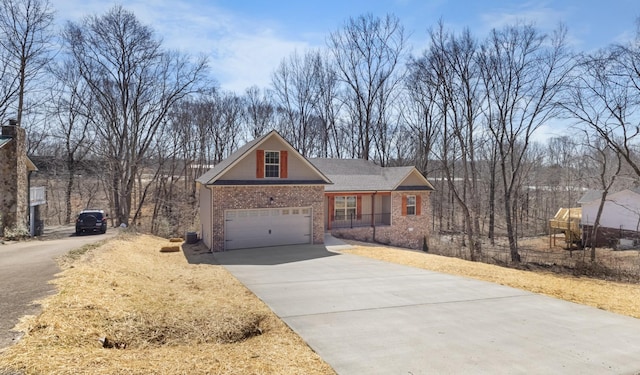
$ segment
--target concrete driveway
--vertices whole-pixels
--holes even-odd
[[[548,374],[553,373],[576,374],[640,374],[640,320],[495,284],[407,267],[356,256],[327,251],[325,247],[306,245],[240,250],[214,254],[215,260],[227,269],[259,297],[340,374]]]
[[[74,236],[74,226],[46,228],[44,236],[30,241],[0,245],[0,350],[14,343],[21,337],[21,333],[11,330],[22,316],[37,314],[40,307],[32,302],[43,298],[55,291],[54,286],[49,283],[60,270],[54,259],[58,256],[62,255],[73,249],[115,236],[118,230],[110,228],[106,234]]]

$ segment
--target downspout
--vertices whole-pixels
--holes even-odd
[[[32,215],[31,196],[30,186],[31,188],[31,177],[32,171],[28,171],[27,182],[27,207],[28,217],[29,229],[30,237],[34,237],[35,231],[35,225],[32,219]]]
[[[209,239],[211,244],[209,250],[212,254],[213,250],[214,242],[213,224],[214,216],[214,198],[213,189],[208,187],[210,186],[203,183],[203,187],[208,191],[209,191],[210,199],[210,203],[209,212],[210,210],[209,225],[210,237]],[[223,224],[224,226],[224,222],[223,220]],[[202,227],[202,222],[201,225]],[[224,247],[223,250],[224,252]]]

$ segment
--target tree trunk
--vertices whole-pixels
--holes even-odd
[[[505,215],[509,245],[511,261],[517,263],[521,262],[521,258],[519,252],[518,254],[518,249],[515,232],[513,225],[511,209],[511,199],[508,194],[505,194]]]

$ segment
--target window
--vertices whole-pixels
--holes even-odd
[[[334,208],[335,220],[345,220],[353,218],[356,219],[357,209],[357,200],[356,196],[336,196],[335,199]]]
[[[265,151],[265,177],[277,178],[280,177],[280,151]]]
[[[406,205],[407,215],[416,215],[416,196],[414,195],[411,195],[407,196],[407,203]]]

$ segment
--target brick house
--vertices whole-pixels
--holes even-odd
[[[429,237],[429,231],[431,220],[429,198],[430,192],[434,190],[428,180],[413,166],[395,167],[381,167],[370,161],[358,159],[310,159],[311,163],[323,172],[334,184],[325,186],[325,230],[338,237],[370,242],[377,242],[411,248],[421,248],[424,240]]]
[[[377,241],[396,245],[418,248],[428,234],[429,222],[429,192],[434,189],[414,167],[383,168],[365,160],[319,159],[306,159],[275,131],[246,144],[206,173],[197,179],[201,228],[200,236],[207,247],[214,251],[220,251],[244,248],[308,243],[323,244],[325,231],[331,231],[334,235],[367,241]]]

